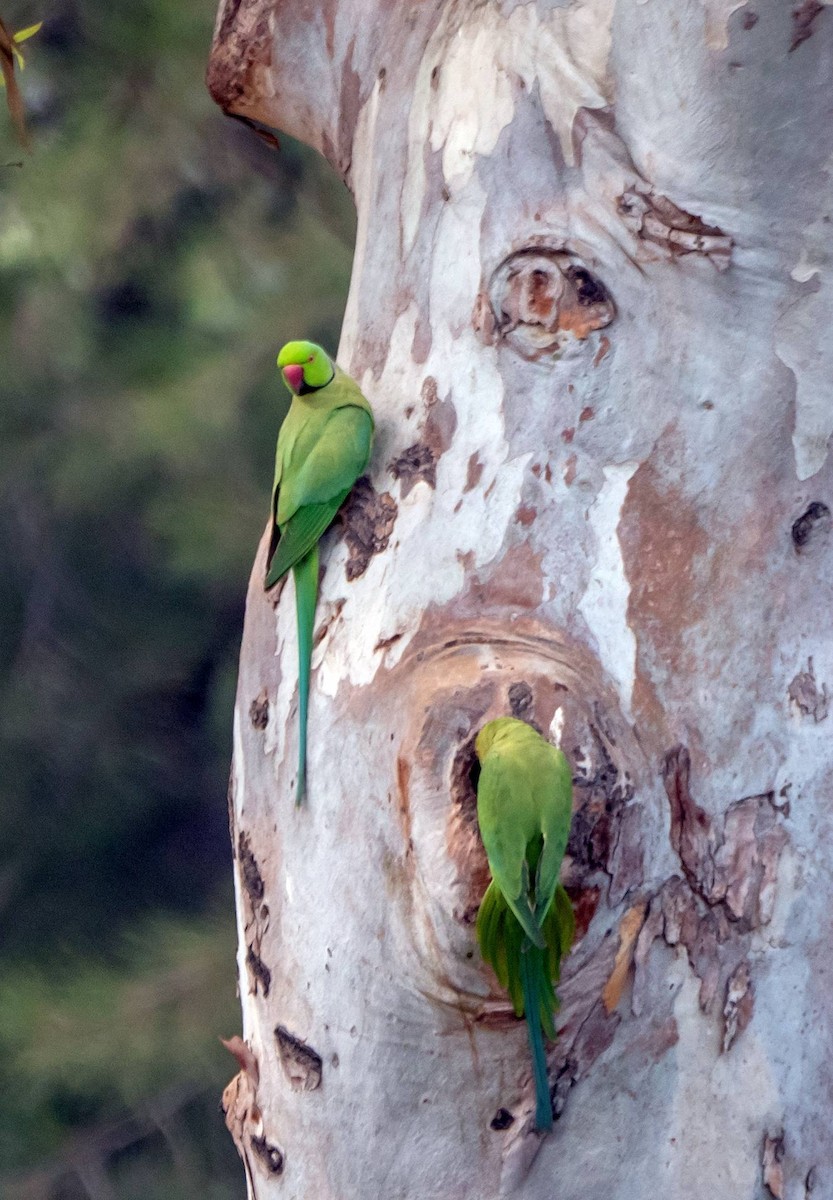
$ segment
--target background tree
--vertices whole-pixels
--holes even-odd
[[[273,366],[277,347],[301,324],[334,351],[345,299],[355,227],[349,193],[318,156],[285,138],[280,156],[214,106],[202,82],[214,13],[200,0],[148,0],[123,6],[103,0],[6,0],[1,15],[12,31],[46,20],[37,36],[23,45],[27,68],[19,76],[33,148],[22,167],[0,170],[0,1082],[0,1195],[9,1199],[223,1200],[242,1194],[242,1171],[216,1106],[231,1060],[217,1040],[238,1028],[226,794],[232,709],[246,575],[267,512],[282,391]],[[0,163],[24,158],[0,96]]]
[[[358,213],[357,248],[339,358],[372,400],[380,426],[370,483],[347,509],[344,534],[325,546],[306,809],[293,810],[295,655],[292,599],[263,596],[263,546],[250,585],[236,712],[233,800],[245,1050],[225,1102],[254,1196],[438,1196],[611,1197],[801,1197],[833,1188],[833,1158],[825,1113],[833,1050],[818,1026],[826,1005],[831,899],[828,702],[831,673],[830,246],[833,26],[821,4],[703,0],[385,4],[226,0],[219,13],[208,83],[225,110],[288,132],[320,150],[351,186]],[[576,805],[568,879],[582,927],[561,988],[563,1031],[549,1063],[559,1121],[547,1140],[533,1134],[525,1036],[476,953],[471,922],[486,880],[473,820],[471,739],[485,719],[511,710],[558,736],[575,769]]]

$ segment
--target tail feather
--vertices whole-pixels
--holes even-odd
[[[560,884],[542,922],[541,931],[545,945],[542,949],[531,942],[511,905],[493,879],[483,899],[477,920],[477,934],[483,958],[492,965],[500,983],[508,991],[517,1015],[526,1017],[536,1091],[536,1128],[543,1130],[551,1129],[553,1120],[543,1038],[554,1040],[556,1036],[554,1016],[559,1006],[554,985],[558,982],[562,957],[569,951],[574,936],[575,922],[569,897]]]
[[[306,789],[306,761],[308,708],[313,634],[318,585],[319,557],[317,543],[311,551],[292,568],[295,583],[299,664],[299,748],[296,805],[300,806],[304,798]]]
[[[532,1059],[536,1096],[536,1110],[535,1125],[538,1130],[549,1131],[553,1124],[552,1104],[550,1094],[541,1018],[546,986],[551,988],[544,972],[544,956],[538,949],[527,942],[520,955],[520,971],[529,1044]]]

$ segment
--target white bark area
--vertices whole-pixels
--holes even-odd
[[[293,808],[297,721],[295,616],[290,584],[277,602],[263,594],[264,546],[252,574],[240,671],[231,798],[237,867],[243,1033],[251,1051],[225,1099],[255,1199],[451,1198],[760,1200],[833,1196],[829,1032],[833,873],[833,760],[827,690],[833,683],[833,467],[828,447],[833,425],[833,14],[814,2],[719,0],[439,0],[406,6],[375,0],[226,0],[219,17],[208,82],[226,109],[306,139],[344,173],[358,205],[358,246],[339,359],[372,401],[379,426],[369,488],[322,544],[324,566],[310,716],[308,804]],[[487,878],[472,819],[471,738],[485,720],[510,710],[533,719],[566,749],[576,776],[576,816],[565,878],[580,915],[580,936],[565,969],[560,1037],[549,1058],[558,1122],[547,1139],[530,1131],[533,1099],[525,1036],[476,951],[472,920]],[[370,557],[347,544],[376,530]]]

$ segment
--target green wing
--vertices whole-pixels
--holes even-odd
[[[571,769],[563,752],[551,746],[546,746],[545,769],[540,769],[535,787],[541,810],[540,825],[544,838],[542,850],[537,869],[535,882],[536,914],[539,920],[551,905],[558,882],[562,862],[568,841],[572,817],[572,780]]]
[[[544,947],[539,918],[531,901],[529,865],[527,861],[528,844],[537,833],[540,838],[540,826],[536,829],[534,804],[524,772],[505,756],[491,751],[484,758],[478,783],[478,821],[492,876],[530,940],[539,947]]]
[[[269,589],[316,546],[320,538],[330,525],[349,492],[348,487],[326,502],[308,505],[297,510],[280,535],[265,582],[265,588]]]
[[[317,420],[311,420],[309,431],[298,438],[288,462],[283,464],[275,505],[276,522],[283,529],[300,507],[329,503],[338,494],[349,490],[365,469],[369,460],[373,433],[373,419],[366,410],[353,405],[335,409],[324,417],[320,428],[316,429]]]

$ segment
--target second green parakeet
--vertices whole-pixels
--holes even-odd
[[[526,1017],[536,1093],[536,1128],[550,1130],[553,1121],[543,1037],[555,1038],[553,1016],[558,1006],[554,989],[559,977],[561,957],[570,949],[575,929],[571,903],[558,878],[568,839],[572,807],[572,776],[566,757],[525,722],[509,717],[490,721],[478,734],[474,747],[481,767],[477,788],[477,816],[492,878],[479,909],[476,928],[482,956],[491,964],[502,986],[508,990],[517,1015]]]
[[[302,803],[306,785],[306,745],[311,655],[319,569],[318,542],[335,517],[356,480],[366,469],[370,456],[374,426],[371,407],[356,383],[335,364],[321,347],[305,340],[286,343],[276,360],[293,398],[278,436],[271,512],[273,522],[265,588],[269,589],[292,568],[295,583],[299,658],[299,752],[296,803]]]

